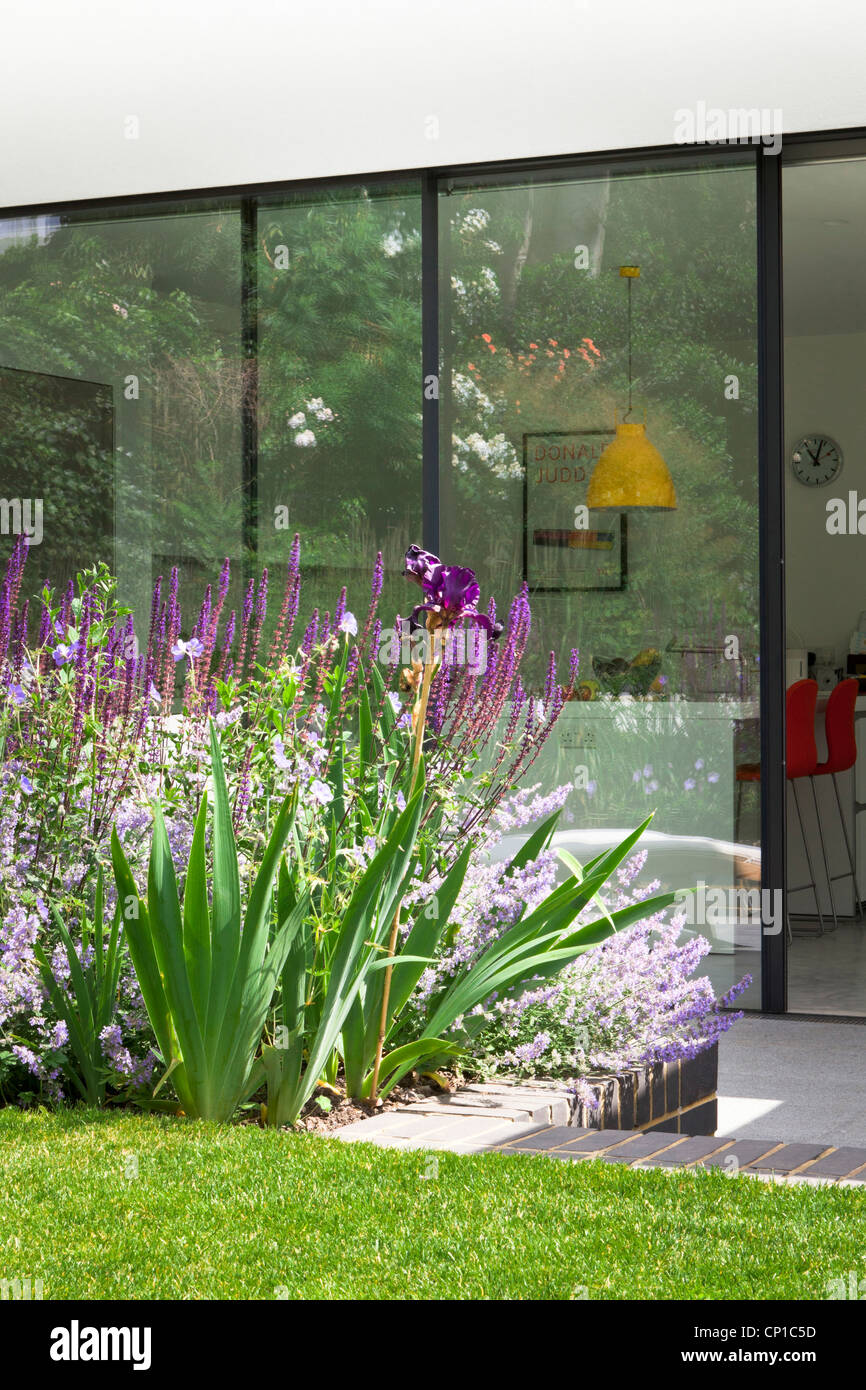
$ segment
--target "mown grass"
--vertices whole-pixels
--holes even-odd
[[[0,1110],[0,1279],[42,1278],[45,1299],[463,1298],[468,1299],[822,1299],[830,1278],[861,1267],[866,1199],[858,1189],[783,1187],[717,1173],[675,1175],[527,1157],[436,1155],[438,1173],[429,1153],[383,1150],[310,1136],[144,1115],[79,1110],[54,1113]]]

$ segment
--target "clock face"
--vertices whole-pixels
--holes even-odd
[[[831,483],[840,473],[844,461],[841,449],[836,442],[826,435],[814,434],[801,439],[792,453],[792,467],[795,477],[806,486],[819,487]]]

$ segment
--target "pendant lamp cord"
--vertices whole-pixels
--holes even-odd
[[[629,385],[628,398],[628,409],[624,418],[628,419],[632,412],[632,277],[627,278],[628,296],[628,381]]]

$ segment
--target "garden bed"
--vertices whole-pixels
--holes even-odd
[[[419,1116],[441,1116],[446,1110],[463,1116],[480,1115],[511,1121],[527,1121],[580,1128],[653,1131],[696,1136],[715,1136],[717,1121],[717,1097],[718,1047],[716,1043],[696,1056],[610,1074],[587,1076],[582,1087],[584,1097],[588,1091],[596,1099],[596,1106],[575,1094],[574,1084],[560,1079],[498,1080],[470,1083],[444,1095],[428,1087],[426,1095],[406,1088],[400,1093],[394,1091],[385,1106],[373,1112],[370,1108],[345,1101],[326,1117],[301,1119],[302,1127],[325,1131],[376,1117],[385,1108]]]

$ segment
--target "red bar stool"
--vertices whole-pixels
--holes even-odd
[[[807,888],[813,889],[821,933],[825,930],[815,879],[815,875],[797,792],[797,780],[813,776],[817,768],[817,750],[815,738],[815,717],[818,693],[817,681],[811,679],[803,679],[792,684],[786,691],[786,778],[791,784],[811,881],[787,891],[794,892]],[[737,789],[736,835],[739,836],[742,785],[747,782],[760,782],[761,772],[759,762],[737,765],[736,772]],[[789,941],[792,935],[789,919],[787,925]]]
[[[861,894],[857,880],[854,857],[848,834],[836,777],[838,773],[847,771],[854,767],[857,757],[857,747],[855,733],[855,705],[859,690],[859,681],[854,677],[838,683],[830,694],[825,713],[825,729],[828,753],[826,761],[817,765],[811,777],[814,795],[814,777],[829,775],[832,779],[850,868],[848,872],[831,876],[828,870],[828,882],[834,921],[837,923],[832,883],[851,876],[857,913],[862,923],[864,918]],[[820,819],[818,823],[823,846]]]

